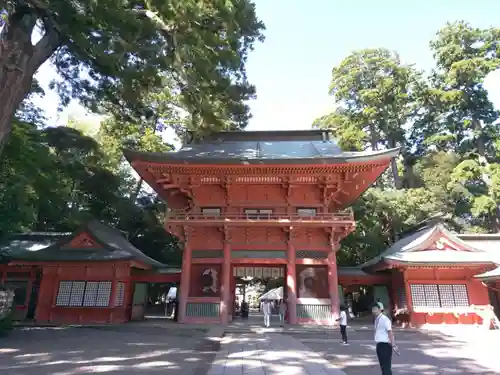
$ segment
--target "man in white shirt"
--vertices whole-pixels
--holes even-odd
[[[266,300],[264,300],[263,299],[261,308],[264,316],[264,324],[266,327],[270,327],[271,309],[271,305],[270,301]]]
[[[342,306],[341,305],[340,315],[338,319],[337,318],[337,322],[339,322],[342,340],[342,344],[344,345],[348,345],[347,330],[347,315],[346,308]]]
[[[392,354],[393,350],[397,350],[394,341],[394,336],[392,328],[392,324],[390,318],[383,314],[383,305],[380,303],[375,303],[372,307],[372,312],[375,317],[375,324],[374,322],[375,333],[376,351],[381,370],[383,375],[392,375]]]

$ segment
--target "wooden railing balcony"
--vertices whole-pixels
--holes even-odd
[[[333,213],[319,213],[309,216],[295,213],[290,215],[274,213],[268,214],[259,213],[257,214],[230,214],[210,215],[199,213],[193,213],[182,211],[175,211],[173,210],[167,211],[166,220],[171,223],[180,222],[184,223],[188,222],[195,223],[238,223],[285,224],[283,225],[294,223],[326,224],[351,222],[355,219],[351,208]]]

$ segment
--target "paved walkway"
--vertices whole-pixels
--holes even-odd
[[[343,371],[335,367],[320,355],[308,348],[290,335],[276,334],[261,335],[249,334],[247,335],[227,336],[222,339],[222,345],[207,375],[346,375]]]

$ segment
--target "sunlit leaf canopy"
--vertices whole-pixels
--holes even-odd
[[[51,0],[7,1],[0,2],[3,16],[3,27],[0,34],[4,47],[0,53],[0,81],[5,89],[15,93],[4,109],[6,113],[14,113],[21,100],[30,92],[35,71],[46,61],[50,59],[58,74],[50,86],[58,92],[63,107],[75,98],[88,109],[102,113],[112,113],[126,121],[146,120],[155,114],[156,108],[151,105],[150,94],[167,88],[177,99],[177,107],[189,115],[189,120],[182,124],[190,129],[208,132],[225,128],[239,129],[245,127],[250,117],[247,101],[255,97],[255,89],[247,80],[245,62],[255,42],[262,40],[264,25],[257,19],[254,4],[249,0],[177,1],[63,1]],[[3,117],[0,122],[1,138],[10,131],[10,125]],[[13,63],[19,68],[14,73],[9,67]]]

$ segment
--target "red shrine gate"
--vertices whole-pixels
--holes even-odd
[[[231,319],[234,302],[234,267],[249,265],[283,266],[286,270],[285,282],[289,316],[289,323],[310,322],[321,324],[332,324],[339,314],[339,297],[336,255],[340,240],[354,229],[355,221],[351,210],[347,209],[383,172],[397,154],[397,149],[380,152],[342,152],[324,130],[280,132],[239,132],[217,133],[198,142],[187,143],[179,152],[160,154],[125,151],[125,155],[139,175],[169,204],[165,229],[175,235],[184,243],[180,293],[179,320],[184,323],[213,322],[227,323]]]

